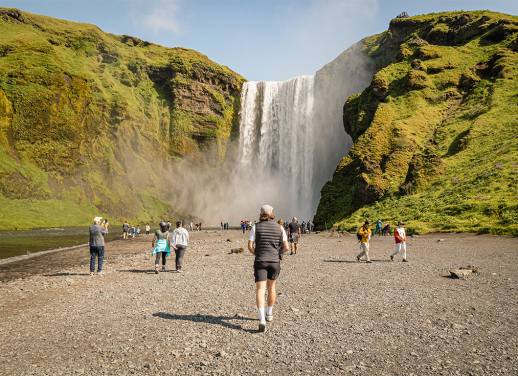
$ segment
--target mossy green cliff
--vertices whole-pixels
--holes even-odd
[[[84,224],[93,214],[100,213],[115,219],[148,220],[174,210],[164,175],[168,161],[189,155],[195,157],[207,149],[214,149],[213,159],[223,159],[226,145],[236,121],[243,78],[229,69],[215,63],[196,51],[180,48],[166,48],[128,36],[111,35],[92,25],[75,23],[32,14],[13,9],[0,9],[0,228],[75,225]]]
[[[353,230],[366,218],[373,220],[380,218],[387,222],[406,221],[411,231],[463,231],[518,235],[518,17],[485,11],[442,13],[392,20],[388,31],[364,40],[365,51],[378,68],[370,86],[361,93],[348,98],[344,108],[345,131],[353,137],[354,145],[339,164],[331,181],[324,186],[315,221],[317,225]]]

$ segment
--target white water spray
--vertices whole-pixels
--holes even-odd
[[[323,184],[330,178],[338,162],[347,151],[350,145],[350,139],[343,129],[342,108],[347,96],[367,86],[371,76],[357,46],[353,46],[313,76],[302,76],[286,81],[276,81],[246,82],[242,90],[238,166],[236,173],[247,181],[252,182],[256,207],[262,202],[269,202],[277,209],[277,213],[286,218],[296,216],[305,219],[311,219],[315,213]]]
[[[179,213],[188,213],[199,218],[207,225],[215,225],[224,220],[236,225],[242,219],[257,219],[260,204],[268,203],[274,206],[277,217],[288,219],[295,216],[302,220],[312,219],[317,207],[322,186],[330,179],[339,161],[347,152],[351,144],[350,137],[345,133],[343,123],[343,106],[348,96],[367,87],[372,77],[372,71],[359,43],[353,46],[312,76],[303,76],[285,81],[246,82],[243,87],[240,114],[239,137],[228,148],[226,163],[222,166],[211,163],[194,163],[184,160],[176,165],[177,171],[171,175],[180,178],[180,185],[172,183],[175,208]]]

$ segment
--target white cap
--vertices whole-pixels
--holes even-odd
[[[273,213],[273,209],[274,210],[272,206],[267,204],[265,204],[261,206],[260,213],[263,214],[269,215]]]

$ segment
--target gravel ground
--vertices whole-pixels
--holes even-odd
[[[303,236],[299,255],[285,257],[278,285],[279,295],[272,322],[265,333],[258,333],[253,290],[252,255],[228,253],[230,249],[246,245],[243,238],[236,230],[222,234],[218,232],[196,233],[187,252],[183,273],[152,273],[153,262],[149,252],[149,237],[133,241],[113,241],[107,247],[106,273],[102,276],[87,276],[87,249],[39,257],[23,262],[4,265],[0,272],[4,282],[0,283],[0,375],[177,375],[208,374],[237,375],[256,374],[447,375],[518,375],[518,238],[449,234],[420,236],[409,240],[409,263],[389,262],[388,255],[393,246],[392,238],[374,239],[371,243],[372,264],[354,262],[357,246],[354,235],[335,237],[327,233]],[[479,266],[480,272],[467,281],[446,278],[449,269],[470,264]]]

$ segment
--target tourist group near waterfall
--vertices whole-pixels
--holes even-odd
[[[0,8],[0,376],[195,375],[518,376],[518,1],[471,0],[414,2],[399,0],[181,0],[65,1],[5,0]]]
[[[263,333],[266,329],[266,323],[273,321],[273,308],[276,301],[276,283],[281,270],[281,262],[284,254],[295,255],[300,251],[301,235],[311,233],[313,226],[310,221],[300,223],[295,216],[289,222],[282,219],[275,221],[274,207],[265,203],[260,209],[259,219],[249,226],[246,221],[241,221],[240,228],[244,235],[249,227],[248,249],[254,256],[253,268],[256,286],[256,302],[258,311],[259,327],[258,331]],[[155,259],[155,273],[167,271],[166,264],[172,250],[175,254],[175,268],[172,272],[181,273],[189,239],[189,233],[183,226],[181,221],[176,221],[176,228],[171,232],[171,222],[161,221],[152,237],[151,252]],[[104,236],[109,232],[109,222],[97,215],[89,229],[90,237],[89,245],[90,251],[90,277],[95,274],[95,267],[97,262],[97,275],[102,275],[105,250]],[[365,263],[372,263],[369,255],[370,243],[372,232],[369,221],[365,221],[358,229],[356,234],[358,241],[360,252],[355,258],[360,263],[365,256]],[[394,257],[401,253],[403,262],[407,262],[406,232],[404,227],[404,223],[400,221],[394,230],[395,250],[389,257],[390,261],[394,261]],[[135,238],[140,232],[126,222],[122,226],[123,239]],[[387,229],[388,223],[384,228],[382,221],[377,219],[374,235],[382,236],[391,235]],[[229,230],[229,223],[221,221],[220,232],[225,232]],[[146,235],[150,233],[150,226],[146,224]],[[265,306],[265,294],[267,290],[267,306]],[[127,236],[130,231],[132,235]]]

